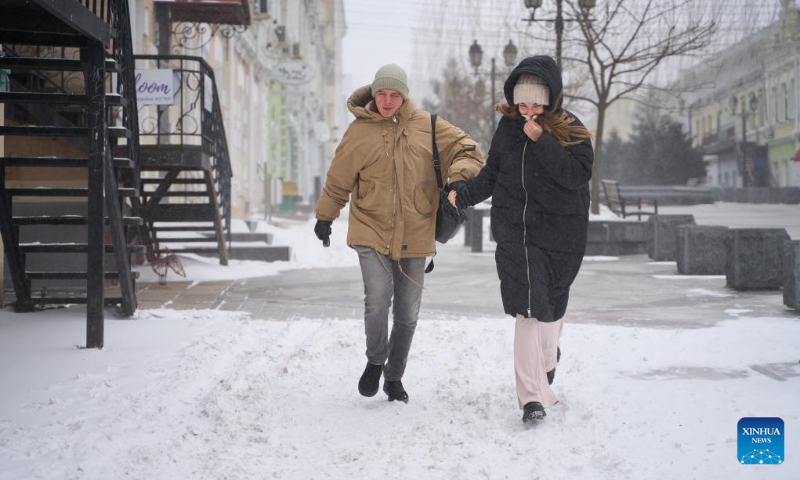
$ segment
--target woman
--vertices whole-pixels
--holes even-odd
[[[496,261],[505,313],[516,318],[514,350],[517,395],[524,422],[542,419],[546,410],[558,401],[551,387],[560,353],[558,346],[570,289],[582,262],[587,238],[589,197],[588,183],[592,172],[593,152],[590,133],[574,115],[562,108],[562,80],[557,64],[548,55],[525,58],[512,72],[503,87],[507,104],[498,105],[497,110],[503,115],[493,138],[485,167],[470,182],[455,182],[449,200],[461,209],[476,204],[492,196],[491,229],[497,243]]]

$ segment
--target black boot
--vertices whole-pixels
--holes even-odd
[[[555,374],[555,367],[554,369],[548,372],[547,373],[548,382],[551,386],[553,382]],[[559,347],[557,347],[557,364],[560,360],[561,353]]]
[[[522,419],[525,424],[531,421],[543,419],[546,415],[545,411],[541,403],[534,401],[526,404],[523,408],[523,415]]]
[[[385,380],[383,388],[384,392],[388,395],[388,399],[390,402],[396,400],[403,402],[407,404],[409,400],[408,394],[404,389],[401,381],[391,381]]]
[[[359,381],[358,388],[360,395],[367,397],[372,397],[378,392],[380,379],[383,371],[383,365],[376,365],[368,362],[364,371]]]

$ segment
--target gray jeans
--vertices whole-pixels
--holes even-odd
[[[366,355],[369,363],[380,365],[386,364],[384,374],[385,380],[396,381],[402,379],[417,322],[421,301],[424,278],[425,258],[406,258],[392,262],[388,256],[379,254],[370,247],[355,246],[359,256],[365,294],[365,311]],[[393,303],[393,324],[390,338],[388,336],[388,320],[389,308]]]

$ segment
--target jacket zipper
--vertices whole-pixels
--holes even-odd
[[[523,189],[525,193],[525,204],[523,210],[522,220],[523,230],[523,248],[525,252],[526,262],[526,269],[528,285],[528,300],[527,317],[531,318],[531,282],[529,256],[527,249],[527,231],[525,223],[528,203],[528,194],[525,184],[525,154],[528,142],[526,138],[526,140],[523,148],[521,166],[522,172],[521,181]]]
[[[395,156],[397,133],[397,120],[396,116],[392,116],[393,128],[392,160],[393,172],[393,209],[391,221],[391,228],[392,228],[387,248],[391,259],[391,247],[395,233],[395,225],[397,205],[397,174],[396,169]]]

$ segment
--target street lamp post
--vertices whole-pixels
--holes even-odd
[[[530,17],[522,20],[530,23],[537,22],[548,22],[554,24],[556,35],[556,61],[560,71],[561,69],[562,47],[562,39],[565,22],[570,22],[577,21],[577,18],[564,18],[563,13],[563,0],[556,0],[556,17],[553,19],[539,19],[535,18],[535,11],[542,6],[543,0],[524,0],[525,7],[530,9]],[[578,0],[579,7],[586,13],[596,5],[596,0]]]
[[[754,93],[750,91],[749,98],[749,102],[741,101],[742,133],[741,156],[740,172],[743,179],[743,187],[749,187],[753,186],[753,176],[751,163],[747,161],[746,150],[747,135],[746,126],[746,120],[747,114],[746,107],[749,106],[751,113],[754,115],[758,107],[758,99]],[[735,113],[738,100],[736,96],[731,96],[731,102],[732,112]]]
[[[495,82],[497,74],[495,57],[491,57],[491,62],[490,73],[489,71],[491,90],[490,117],[489,128],[490,128],[489,137],[490,139],[494,132],[495,116],[496,92],[496,86]],[[479,68],[482,61],[483,51],[476,39],[469,49],[469,56],[470,62],[474,69],[476,75],[480,75]],[[509,68],[513,67],[516,62],[516,58],[518,50],[511,40],[503,49],[503,54],[505,65]]]

